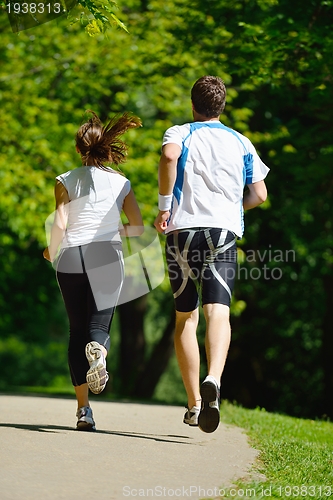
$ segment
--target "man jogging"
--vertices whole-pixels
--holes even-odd
[[[237,260],[236,239],[243,235],[243,209],[255,208],[266,200],[267,194],[264,180],[269,170],[261,160],[249,139],[222,124],[219,119],[225,107],[226,93],[225,85],[219,77],[205,76],[196,81],[191,91],[192,106],[194,122],[169,128],[164,135],[159,168],[159,213],[154,223],[158,232],[167,234],[166,253],[169,277],[175,301],[176,314],[175,337],[175,350],[188,400],[188,409],[184,416],[184,423],[194,426],[198,425],[205,432],[215,432],[220,420],[220,382],[229,347],[231,334],[229,318],[231,295],[233,290]],[[196,333],[199,317],[199,297],[202,305],[206,323],[205,347],[209,374],[199,386],[200,358]],[[248,187],[244,194],[244,186]]]

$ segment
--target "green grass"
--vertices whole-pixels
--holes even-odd
[[[228,403],[223,403],[221,410],[221,418],[224,423],[236,425],[244,429],[248,435],[250,444],[260,452],[259,457],[252,471],[254,479],[257,472],[266,476],[266,481],[260,480],[240,481],[236,483],[236,488],[230,489],[223,498],[259,498],[300,499],[320,499],[333,498],[333,424],[325,421],[307,420],[269,413],[262,409],[250,410],[244,409]]]

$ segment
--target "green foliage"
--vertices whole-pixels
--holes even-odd
[[[332,432],[333,424],[323,421],[305,420],[269,413],[262,409],[248,410],[225,403],[221,407],[222,421],[242,427],[248,432],[252,445],[260,451],[259,459],[254,472],[258,472],[264,475],[266,481],[237,482],[237,488],[250,491],[253,487],[252,498],[262,498],[263,487],[267,493],[265,498],[286,498],[290,496],[294,498],[327,498],[332,496],[332,482],[333,478],[332,465],[333,443]],[[228,495],[224,498],[236,498],[234,490],[232,495]]]
[[[66,13],[67,21],[71,24],[79,23],[84,27],[87,34],[92,37],[103,33],[106,37],[111,29],[116,27],[120,28],[126,32],[128,31],[125,25],[117,16],[115,12],[118,8],[117,3],[112,0],[59,0],[59,3],[63,8]],[[47,9],[45,10],[46,14],[41,16],[37,16],[29,11],[26,14],[16,13],[13,7],[14,2],[8,2],[5,0],[0,0],[0,12],[11,12],[11,22],[14,27],[14,32],[20,32],[27,29],[37,27],[43,23],[52,22],[64,14],[60,13],[59,16],[52,11],[47,14]],[[7,3],[12,3],[11,11],[7,8]],[[57,9],[55,12],[58,13]]]
[[[111,0],[78,0],[78,6],[69,12],[69,18],[72,24],[73,23],[80,21],[81,24],[85,26],[85,30],[89,36],[93,36],[100,35],[101,33],[105,34],[113,27],[118,27],[127,32],[128,31],[124,23],[115,15],[115,11],[118,7],[115,1]]]
[[[12,387],[35,386],[61,388],[61,386],[69,387],[70,381],[67,364],[67,348],[65,344],[60,342],[52,342],[48,341],[42,344],[38,343],[27,343],[13,335],[4,340],[0,340],[0,390],[7,390]]]
[[[333,187],[331,169],[333,153],[330,126],[332,119],[332,2],[323,0],[306,2],[281,0],[189,2],[177,0],[162,3],[156,0],[130,0],[120,4],[120,17],[130,32],[111,30],[109,40],[103,34],[88,38],[78,23],[73,25],[63,18],[16,35],[5,29],[5,20],[1,18],[0,75],[0,92],[2,135],[0,158],[2,240],[0,304],[2,336],[15,334],[32,339],[32,322],[23,320],[36,303],[39,324],[35,326],[34,341],[46,334],[44,318],[50,313],[54,331],[65,330],[56,300],[59,294],[51,271],[44,304],[39,298],[47,264],[37,257],[44,243],[44,220],[53,210],[53,188],[55,175],[79,165],[73,139],[85,109],[93,109],[105,120],[109,115],[128,110],[143,118],[143,128],[129,132],[126,137],[130,146],[128,160],[122,169],[132,182],[146,225],[151,226],[155,217],[157,201],[157,167],[163,133],[171,125],[191,120],[190,87],[202,74],[218,74],[226,80],[229,95],[222,121],[248,135],[271,170],[267,180],[269,199],[263,208],[250,211],[245,216],[246,232],[238,246],[245,256],[254,251],[257,259],[242,263],[232,306],[233,339],[223,381],[224,396],[250,406],[259,405],[297,415],[319,415],[329,412],[329,395],[333,389],[328,355],[332,350],[330,312],[333,306],[332,276],[333,244],[331,199]],[[155,343],[168,317],[172,299],[168,293],[147,321],[147,334]],[[268,250],[295,253],[295,258],[278,262],[263,253]],[[104,3],[86,3],[87,7],[110,17]],[[28,307],[17,308],[24,295],[12,290],[23,286]],[[104,30],[103,20],[96,18],[91,30]],[[256,267],[261,273],[260,280],[249,276]],[[283,272],[279,279],[271,278],[277,267]],[[263,277],[264,264],[269,278]],[[23,264],[17,275],[18,261]],[[202,325],[198,336],[202,342]]]

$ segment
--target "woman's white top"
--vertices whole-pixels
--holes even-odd
[[[77,246],[87,244],[93,241],[121,241],[119,233],[120,217],[124,200],[129,193],[131,188],[130,182],[126,177],[111,169],[103,170],[93,166],[83,166],[57,176],[56,179],[62,183],[67,190],[70,202],[69,207],[68,223],[65,236],[62,244],[62,248]]]

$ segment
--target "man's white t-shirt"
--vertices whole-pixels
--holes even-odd
[[[241,134],[225,126],[220,121],[210,121],[189,123],[169,128],[164,135],[163,146],[170,143],[177,144],[181,149],[181,155],[178,160],[177,169],[177,176],[173,192],[173,199],[170,220],[165,233],[181,229],[197,227],[216,227],[228,229],[241,238],[244,229],[243,214],[243,196],[244,186],[263,180],[269,171],[268,167],[262,162],[250,140]]]
[[[65,236],[62,244],[62,248],[77,246],[87,244],[93,241],[121,241],[119,234],[120,215],[125,197],[130,193],[130,182],[126,177],[111,169],[107,170],[103,170],[93,166],[84,166],[67,172],[56,177],[66,188],[70,200],[68,222]]]

